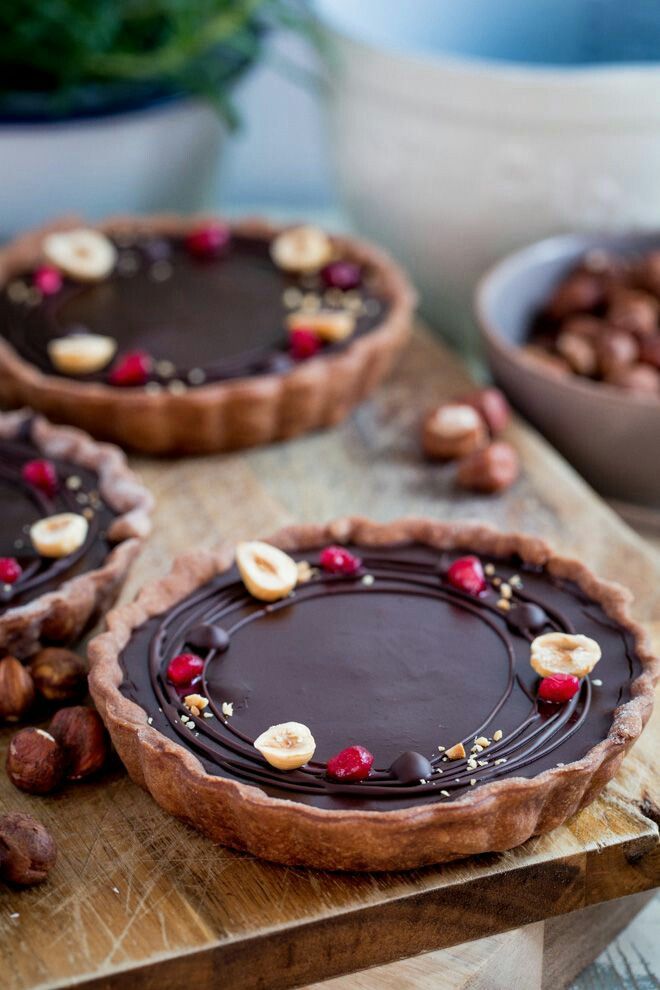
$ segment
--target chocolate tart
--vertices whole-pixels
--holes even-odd
[[[328,289],[321,273],[287,274],[272,261],[270,247],[281,230],[257,219],[230,224],[231,240],[216,257],[200,258],[190,253],[189,238],[210,218],[155,217],[110,219],[96,228],[112,240],[118,256],[113,270],[99,282],[86,283],[65,278],[59,291],[46,295],[36,287],[34,274],[42,260],[45,235],[81,226],[79,221],[31,232],[0,250],[0,397],[9,405],[27,404],[60,421],[83,426],[94,436],[151,454],[186,454],[228,450],[282,439],[340,422],[381,381],[408,339],[416,295],[403,273],[383,252],[361,241],[340,236],[330,238],[334,257],[359,268],[360,284],[350,290]],[[56,371],[49,357],[48,342],[81,330],[114,338],[118,356],[138,350],[149,355],[149,373],[139,386],[117,385],[106,371],[74,377]],[[356,325],[348,339],[324,344],[319,352],[305,360],[291,353],[286,321],[295,307],[351,309]]]
[[[591,801],[613,776],[650,715],[658,665],[648,651],[644,633],[628,616],[629,593],[619,586],[599,580],[581,562],[556,555],[536,537],[499,533],[485,526],[410,519],[382,525],[352,518],[321,526],[293,526],[268,541],[312,566],[311,577],[284,600],[268,605],[253,599],[240,579],[229,548],[180,556],[168,577],[145,587],[135,601],[108,614],[108,630],[90,643],[91,692],[129,774],[165,809],[218,841],[274,861],[329,869],[366,870],[404,869],[512,847],[553,828]],[[537,677],[529,664],[530,640],[542,630],[579,630],[598,639],[603,651],[596,678],[585,677],[576,696],[564,705],[541,705],[536,698]],[[312,761],[297,771],[278,770],[265,761],[251,744],[263,729],[286,720],[298,720],[312,728],[318,745]],[[206,659],[199,688],[209,707],[191,716],[166,676],[167,661],[187,649]],[[361,743],[375,755],[375,769],[368,779],[350,783],[327,779],[326,762],[334,752]],[[491,577],[486,593],[476,598],[447,584],[447,565],[467,551],[479,555]],[[316,571],[321,548],[337,541],[356,551],[363,564],[354,576]],[[460,739],[468,751],[482,734],[491,738],[476,767],[443,756]],[[507,611],[501,604],[501,580],[512,592]]]
[[[113,603],[150,527],[151,496],[128,468],[123,452],[112,446],[98,443],[76,428],[56,426],[26,410],[0,414],[0,503],[2,510],[0,557],[16,561],[21,574],[12,584],[0,584],[0,639],[4,650],[21,658],[29,657],[42,646],[72,642]],[[74,551],[58,558],[41,556],[31,543],[30,528],[38,520],[61,513],[73,513],[88,520],[85,541]],[[52,490],[45,490],[30,482],[24,474],[26,464],[46,459],[57,476]]]

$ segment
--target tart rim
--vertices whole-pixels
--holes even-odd
[[[89,643],[90,690],[131,777],[147,789],[161,806],[221,842],[279,862],[332,869],[377,870],[414,868],[473,854],[507,849],[560,824],[595,796],[615,774],[624,755],[638,737],[650,715],[660,663],[650,652],[646,631],[629,615],[630,593],[620,585],[599,579],[579,560],[554,554],[544,539],[517,533],[503,533],[487,525],[406,518],[379,525],[360,516],[320,525],[288,526],[267,541],[289,552],[311,550],[335,542],[372,546],[421,542],[441,550],[459,549],[502,557],[517,553],[528,563],[543,564],[551,574],[571,580],[632,635],[643,670],[630,684],[630,700],[616,708],[608,735],[579,760],[543,771],[532,778],[512,777],[488,783],[456,799],[389,811],[323,809],[265,794],[258,787],[206,773],[196,755],[148,724],[148,712],[120,692],[123,673],[119,658],[133,630],[148,618],[161,613],[234,563],[230,546],[178,556],[168,576],[147,584],[134,601],[107,614],[107,630]]]
[[[62,459],[94,471],[98,476],[99,491],[116,516],[108,530],[108,536],[114,544],[102,565],[65,580],[56,588],[39,595],[23,604],[7,608],[0,618],[0,636],[7,645],[7,651],[27,656],[39,648],[42,635],[48,640],[57,639],[52,623],[62,627],[65,641],[74,640],[93,614],[104,607],[104,601],[120,587],[151,528],[152,495],[139,481],[129,466],[123,452],[113,445],[96,442],[79,428],[56,425],[28,409],[0,413],[0,440],[12,440],[18,438],[24,422],[32,421],[29,442],[38,454],[47,458]]]
[[[83,382],[65,376],[44,373],[18,353],[8,341],[0,335],[0,391],[12,405],[29,404],[48,415],[74,423],[84,421],[89,432],[147,453],[200,453],[227,450],[287,438],[312,429],[334,425],[379,384],[410,335],[417,294],[400,267],[382,250],[358,238],[332,234],[331,238],[346,258],[376,270],[380,292],[390,305],[383,319],[367,333],[351,339],[335,353],[320,353],[283,372],[272,372],[211,382],[189,388],[182,394],[145,392],[144,388],[123,388],[100,382]],[[207,214],[188,216],[161,214],[143,217],[115,216],[93,225],[72,216],[21,235],[0,250],[0,287],[39,264],[42,259],[41,244],[46,234],[86,226],[110,235],[182,236],[206,223],[220,221],[218,216]],[[292,225],[275,225],[259,217],[226,221],[234,234],[269,240]],[[245,427],[245,412],[250,403],[255,403]],[[131,426],[140,423],[140,436]],[[346,386],[338,391],[337,380]]]

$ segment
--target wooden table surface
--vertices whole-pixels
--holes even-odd
[[[61,856],[48,884],[23,892],[0,888],[0,956],[3,986],[17,990],[75,985],[96,988],[139,987],[173,990],[188,986],[278,990],[476,939],[658,885],[660,874],[660,798],[655,761],[659,734],[657,718],[604,795],[567,825],[516,850],[409,873],[378,875],[335,875],[273,865],[215,846],[163,812],[117,768],[99,780],[68,787],[55,797],[41,798],[19,794],[0,773],[0,808],[25,810],[39,816],[57,835]],[[154,535],[132,575],[126,596],[168,567],[172,554],[219,539],[263,536],[290,520],[322,520],[356,512],[384,520],[402,514],[423,514],[440,518],[485,518],[505,528],[524,529],[545,535],[561,550],[575,552],[603,574],[628,584],[636,593],[638,617],[658,623],[658,559],[532,431],[518,423],[510,431],[526,466],[520,482],[502,498],[474,497],[454,492],[450,468],[423,464],[418,451],[417,422],[425,405],[460,391],[466,380],[457,362],[420,331],[392,380],[341,429],[282,445],[229,456],[165,462],[138,460],[134,463],[157,498]],[[11,734],[2,732],[3,748]]]

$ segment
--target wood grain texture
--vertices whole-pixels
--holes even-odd
[[[516,850],[411,873],[375,876],[331,875],[267,864],[215,846],[164,813],[117,768],[101,780],[71,786],[49,799],[18,794],[0,774],[0,808],[30,811],[49,825],[60,841],[61,857],[48,885],[25,892],[0,891],[0,957],[5,985],[12,990],[75,985],[107,988],[135,986],[176,990],[193,980],[196,987],[277,989],[296,986],[491,935],[657,885],[660,875],[657,816],[660,798],[655,761],[658,739],[657,717],[603,796],[565,826]],[[510,431],[526,465],[522,479],[506,496],[495,499],[458,494],[452,486],[452,468],[423,464],[417,444],[417,422],[426,405],[460,391],[467,382],[459,364],[424,335],[419,335],[391,381],[342,428],[283,445],[236,455],[161,462],[134,460],[157,499],[154,536],[134,571],[126,596],[167,568],[173,555],[199,544],[263,535],[292,520],[319,520],[360,512],[382,520],[407,513],[449,518],[487,518],[505,528],[525,529],[544,535],[564,551],[573,551],[603,574],[629,584],[636,593],[638,617],[658,621],[658,560],[534,433],[517,423]]]

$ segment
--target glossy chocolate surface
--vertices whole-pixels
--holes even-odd
[[[121,691],[144,707],[158,730],[195,752],[208,772],[262,787],[268,794],[322,807],[385,810],[448,799],[486,782],[512,776],[534,776],[542,770],[580,758],[607,735],[615,706],[629,698],[630,682],[640,669],[630,633],[612,620],[573,583],[558,580],[512,560],[494,560],[497,578],[522,577],[522,587],[514,587],[512,603],[538,626],[540,608],[547,621],[531,632],[517,611],[514,623],[497,604],[501,594],[493,585],[478,599],[450,587],[443,573],[452,556],[418,545],[390,548],[356,548],[364,565],[356,577],[319,573],[286,600],[267,606],[248,594],[234,569],[219,576],[176,606],[137,629],[120,660],[125,674]],[[564,705],[539,705],[536,700],[538,678],[529,664],[530,641],[538,632],[556,629],[584,633],[600,642],[603,657],[576,697]],[[308,725],[318,744],[313,761],[298,771],[283,772],[268,765],[251,743],[269,725],[294,720]],[[167,662],[178,653],[193,650],[207,659],[203,680],[192,689],[209,698],[208,714],[181,721],[189,715],[166,676]],[[325,761],[351,744],[362,744],[375,755],[374,771],[366,781],[335,783],[325,775]],[[475,757],[484,762],[471,770],[464,760],[448,761],[439,749],[463,741],[468,754],[477,736],[492,737],[498,728],[504,735]],[[431,777],[411,781],[411,767],[426,767],[425,759],[434,767]],[[214,650],[210,630],[199,625],[225,630]],[[233,703],[233,716],[223,717],[222,702]],[[297,556],[317,564],[317,552]]]
[[[336,351],[380,324],[388,306],[369,289],[369,272],[364,272],[364,286],[345,294],[326,289],[319,275],[294,277],[280,271],[270,258],[268,241],[234,236],[228,249],[217,258],[201,259],[192,257],[181,240],[153,239],[119,247],[115,272],[102,282],[84,285],[66,279],[60,293],[37,300],[14,301],[10,286],[0,292],[0,332],[21,356],[45,373],[57,374],[48,356],[48,341],[72,333],[84,331],[115,337],[118,356],[134,350],[144,350],[154,360],[149,382],[166,387],[174,381],[188,386],[237,377],[290,370],[295,363],[289,355],[285,318],[295,307],[283,300],[286,289],[293,289],[300,302],[306,294],[316,295],[324,307],[340,308],[349,303],[354,306],[357,318],[355,333],[344,342],[324,346],[321,353]],[[94,374],[74,377],[83,381],[108,382],[107,369]]]
[[[0,440],[0,509],[2,516],[0,539],[0,557],[15,557],[23,569],[19,580],[11,585],[0,585],[0,614],[11,608],[25,604],[76,576],[101,566],[111,549],[105,533],[115,515],[98,494],[98,479],[95,473],[65,461],[49,458],[56,467],[59,488],[52,497],[22,479],[22,468],[28,461],[44,457],[29,439],[30,421],[16,440]],[[58,559],[50,559],[39,556],[32,546],[29,535],[30,525],[45,517],[63,511],[87,514],[89,526],[86,542],[74,553]]]

